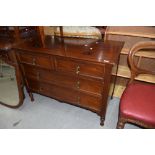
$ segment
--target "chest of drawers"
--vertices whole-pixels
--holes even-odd
[[[95,112],[100,116],[101,120],[101,125],[103,125],[105,117],[108,96],[111,78],[112,67],[118,63],[119,55],[120,51],[123,46],[123,42],[117,42],[113,41],[103,42],[102,40],[98,40],[82,39],[82,45],[79,45],[80,39],[73,39],[73,43],[67,43],[68,39],[64,39],[64,44],[56,43],[52,46],[45,48],[39,47],[37,48],[21,45],[15,48],[15,50],[19,63],[20,67],[22,71],[26,87],[32,100],[33,100],[33,92],[48,96],[58,100],[78,106]]]

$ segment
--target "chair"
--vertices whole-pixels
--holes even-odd
[[[132,123],[140,126],[146,128],[155,128],[155,84],[151,83],[153,84],[142,82],[137,82],[133,80],[140,74],[146,75],[148,74],[155,75],[155,68],[153,68],[153,71],[149,71],[145,69],[140,68],[135,62],[135,54],[140,51],[138,50],[147,49],[155,49],[155,42],[151,41],[147,42],[142,42],[138,43],[134,46],[131,49],[128,56],[128,60],[131,71],[131,78],[128,85],[122,95],[120,100],[119,115],[117,126],[118,129],[124,128],[125,123]]]

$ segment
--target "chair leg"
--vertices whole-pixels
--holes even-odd
[[[117,127],[115,128],[119,129],[123,129],[125,125],[126,121],[125,123],[124,119],[120,118],[119,119],[117,123]]]

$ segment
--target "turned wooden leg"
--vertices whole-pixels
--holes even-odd
[[[115,128],[119,129],[123,129],[124,127],[126,122],[122,119],[119,119],[117,123],[117,127]]]
[[[28,92],[30,98],[33,103],[34,99],[34,98],[32,93],[30,92]]]
[[[31,101],[33,102],[34,100],[33,94],[32,93],[28,88],[26,85],[27,94],[28,93]]]
[[[104,126],[104,123],[105,119],[102,115],[100,118],[100,125],[103,126]]]

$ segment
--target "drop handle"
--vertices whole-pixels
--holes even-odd
[[[76,74],[79,74],[80,70],[80,66],[77,66],[76,70]]]
[[[78,81],[76,87],[77,85],[77,89],[81,88],[80,87],[80,81]]]
[[[36,65],[36,59],[34,57],[32,63],[34,65]]]

